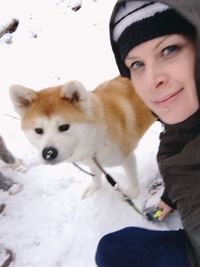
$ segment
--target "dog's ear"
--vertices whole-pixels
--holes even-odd
[[[87,113],[90,113],[91,107],[91,99],[90,94],[86,89],[82,83],[76,80],[72,80],[67,82],[66,82],[61,89],[61,95],[60,93],[61,98],[65,98],[69,100],[70,102],[76,106],[82,107],[81,108],[82,110]]]
[[[33,100],[37,98],[37,93],[33,90],[20,85],[16,85],[11,85],[9,89],[10,97],[16,111],[22,118],[28,107]]]

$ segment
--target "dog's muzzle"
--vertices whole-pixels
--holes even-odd
[[[48,148],[44,148],[42,152],[42,154],[43,158],[47,161],[49,161],[53,160],[57,157],[58,153],[57,149],[56,149],[53,147],[46,147]]]

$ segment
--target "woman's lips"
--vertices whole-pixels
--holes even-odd
[[[183,89],[182,87],[180,90],[172,94],[166,96],[158,100],[154,101],[154,104],[158,107],[165,107],[170,104],[174,101],[175,101],[175,100]]]

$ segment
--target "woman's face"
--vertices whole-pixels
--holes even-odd
[[[125,60],[126,65],[130,71],[132,83],[137,93],[150,109],[164,122],[168,124],[174,124],[182,121],[189,117],[198,109],[199,105],[195,81],[195,49],[193,43],[182,35],[177,34],[173,34],[156,38],[138,45],[129,52]]]

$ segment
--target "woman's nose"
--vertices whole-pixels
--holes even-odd
[[[167,73],[166,73],[161,69],[160,69],[158,65],[156,68],[151,68],[151,70],[149,72],[149,77],[152,89],[159,89],[167,85],[168,79],[168,77]]]
[[[162,76],[156,77],[154,81],[154,87],[153,85],[154,89],[158,89],[162,87],[164,87],[162,86],[166,84],[166,79],[164,75]]]

